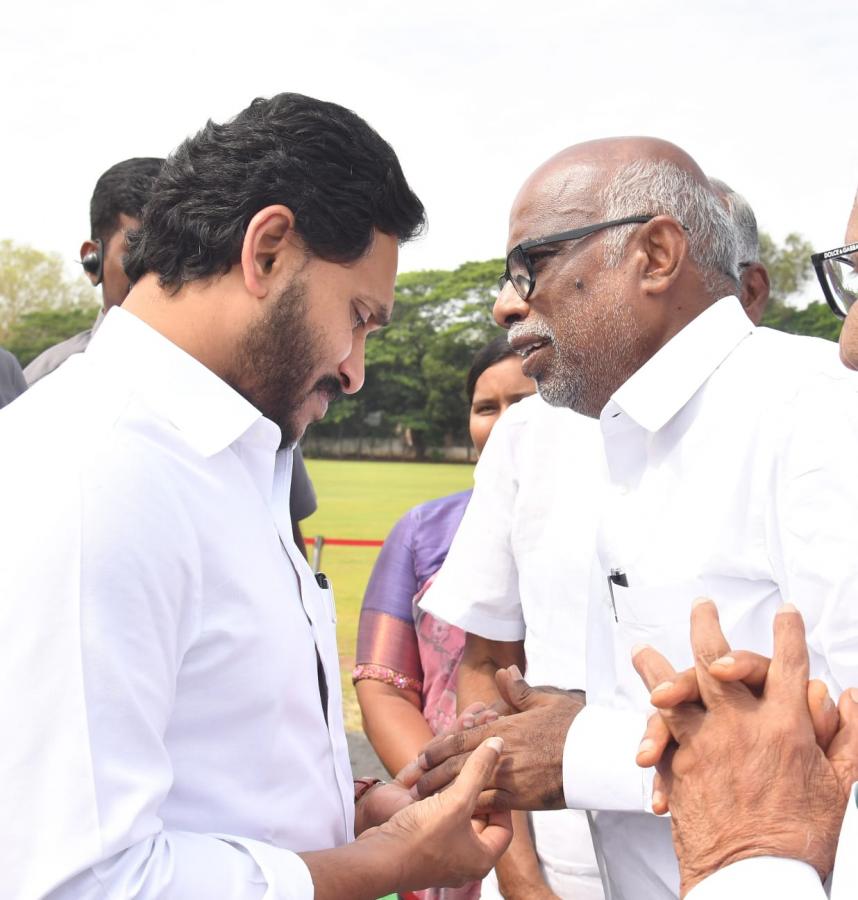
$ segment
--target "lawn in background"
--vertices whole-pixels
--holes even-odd
[[[301,524],[305,538],[320,535],[330,538],[383,540],[398,519],[411,507],[427,500],[464,490],[472,486],[473,469],[471,465],[455,464],[339,461],[308,459],[306,463],[318,497],[318,511]],[[360,717],[350,676],[353,665],[359,613],[364,591],[379,548],[325,547],[322,554],[321,570],[325,572],[333,586],[338,618],[337,630],[347,729],[360,729]]]

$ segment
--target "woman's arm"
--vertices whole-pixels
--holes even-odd
[[[361,708],[364,729],[374,749],[390,774],[395,776],[406,764],[413,761],[424,747],[434,736],[421,711],[421,697],[416,691],[397,687],[382,681],[367,678],[359,681],[355,685],[358,701]]]

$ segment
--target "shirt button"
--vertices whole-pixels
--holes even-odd
[[[616,489],[618,494],[624,496],[628,495],[629,491],[629,486],[625,484],[619,484]]]

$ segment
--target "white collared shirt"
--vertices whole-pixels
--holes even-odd
[[[353,788],[343,727],[332,597],[320,588],[292,541],[289,502],[291,451],[277,452],[280,430],[211,372],[127,311],[113,309],[87,349],[0,414],[0,635],[0,717],[5,724],[0,754],[3,817],[0,826],[0,896],[182,898],[309,898],[314,894],[309,872],[295,852],[334,847],[353,838]],[[322,709],[315,646],[323,662],[328,690],[327,723]]]
[[[600,482],[599,511],[589,525],[597,531],[595,560],[588,590],[586,669],[587,706],[571,726],[564,753],[564,786],[569,807],[596,810],[595,826],[613,900],[674,897],[679,886],[668,821],[650,815],[651,774],[633,763],[648,709],[646,692],[630,662],[634,643],[651,643],[680,668],[691,665],[688,625],[691,602],[701,594],[718,601],[723,626],[731,645],[770,654],[773,613],[785,599],[795,603],[806,617],[813,675],[825,678],[834,692],[858,683],[858,615],[853,598],[858,574],[854,543],[858,527],[858,379],[840,364],[836,344],[752,327],[736,298],[723,298],[690,323],[616,392],[599,417],[603,443],[602,462],[583,470],[570,443],[566,447],[567,469],[552,473],[558,485],[543,515],[557,521],[559,504],[575,534],[586,531],[576,518],[587,513],[590,504],[576,505],[571,498]],[[544,448],[536,447],[516,461],[516,473],[544,466]],[[459,594],[459,606],[469,610],[482,602],[482,619],[491,619],[493,600]],[[577,595],[577,586],[571,583],[544,602]],[[497,617],[500,624],[513,620],[509,605],[501,605]],[[630,586],[607,585],[611,568]],[[505,528],[498,510],[495,528]],[[481,492],[478,478],[472,506]]]
[[[595,548],[594,519],[598,508],[599,482],[591,475],[601,459],[601,441],[597,421],[549,405],[536,395],[511,406],[496,424],[475,471],[475,490],[442,568],[420,604],[436,616],[474,633],[497,641],[524,640],[529,683],[549,684],[569,689],[584,688],[584,627],[590,570]],[[586,816],[578,810],[532,813],[534,842],[546,880],[558,895],[595,900],[603,895]],[[484,882],[484,893],[493,897],[490,887]]]

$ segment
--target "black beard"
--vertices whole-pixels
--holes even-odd
[[[321,356],[321,337],[307,325],[306,287],[304,281],[295,278],[272,305],[261,321],[250,327],[242,338],[237,351],[236,379],[232,386],[264,415],[281,429],[281,449],[292,444],[303,435],[294,416],[304,402],[315,390],[326,394],[330,403],[343,391],[337,375],[325,375],[308,388],[308,384]]]

